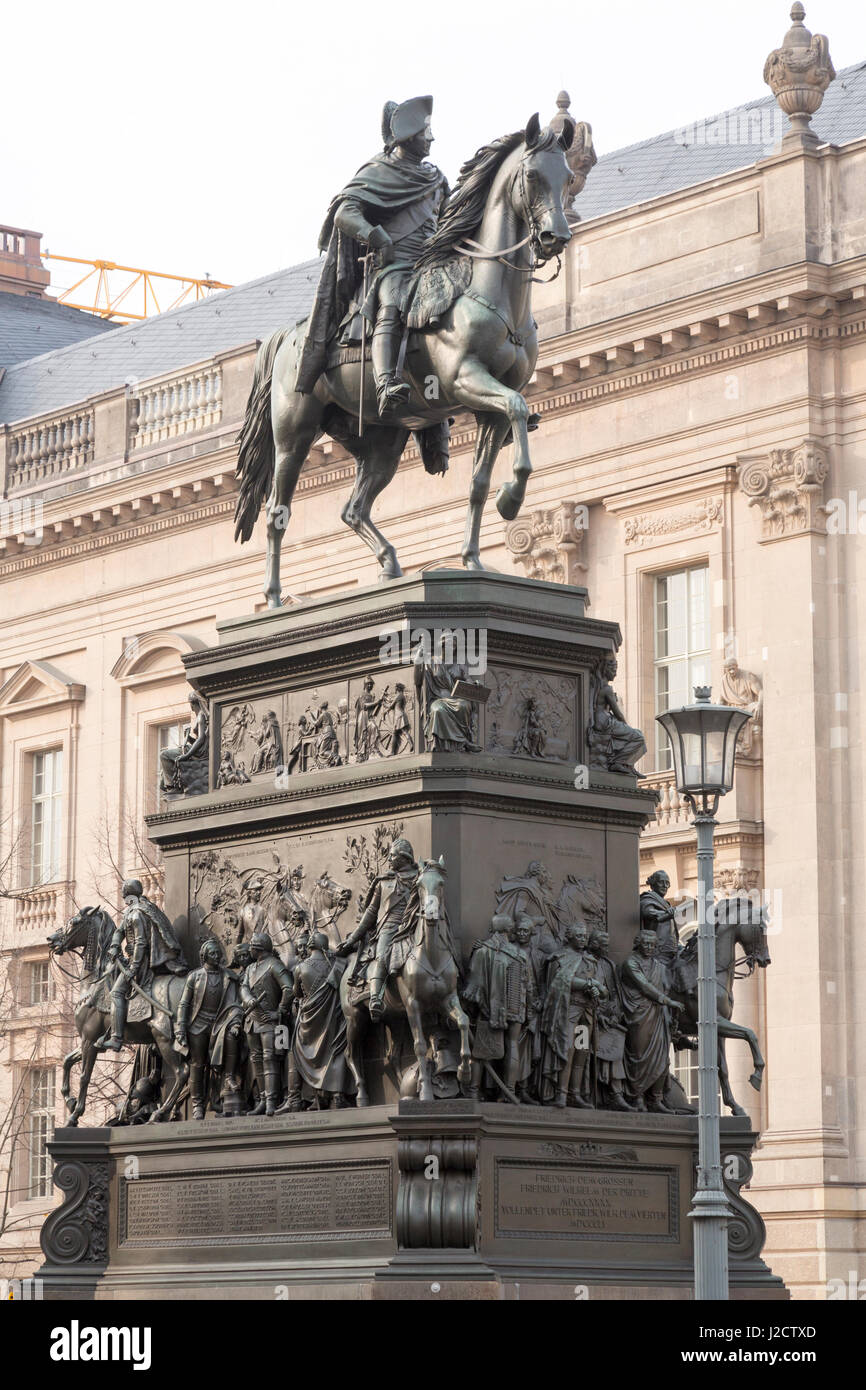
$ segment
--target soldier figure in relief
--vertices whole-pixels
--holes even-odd
[[[413,848],[406,838],[397,838],[392,842],[388,855],[389,871],[375,879],[357,927],[337,949],[338,957],[348,956],[358,948],[358,960],[353,973],[353,981],[357,982],[366,975],[370,990],[369,1013],[374,1022],[382,1016],[391,944],[402,922],[405,909],[418,874]]]
[[[114,932],[107,957],[115,965],[115,976],[110,990],[111,1012],[110,1033],[102,1037],[96,1045],[97,1049],[118,1051],[122,1048],[132,992],[144,997],[139,991],[152,995],[154,974],[184,974],[186,969],[172,925],[164,913],[144,896],[140,880],[126,880],[121,887],[125,907],[120,922]],[[148,1002],[145,1017],[151,1017],[152,1007]],[[125,959],[121,949],[125,942],[127,951]]]
[[[190,1065],[190,1091],[193,1119],[203,1120],[206,1106],[205,1071],[207,1066],[225,1073],[226,1090],[237,1091],[239,1086],[237,1074],[238,1049],[243,1019],[236,976],[224,966],[220,945],[210,937],[202,944],[200,952],[201,966],[187,976],[178,1011],[176,1027],[176,1040],[179,1050],[188,1050]]]
[[[477,1011],[472,1052],[472,1076],[467,1095],[477,1097],[483,1076],[484,1062],[501,1061],[504,1085],[518,1100],[533,1103],[527,1090],[533,1065],[533,1043],[539,1005],[534,971],[526,951],[532,930],[530,920],[524,917],[516,924],[508,917],[495,915],[492,920],[490,934],[476,946],[471,959],[468,983],[463,992],[463,999]]]
[[[289,1015],[293,984],[291,974],[274,953],[272,940],[268,932],[258,931],[250,941],[251,963],[245,970],[241,986],[241,998],[245,1016],[244,1027],[247,1037],[251,1059],[259,1089],[259,1102],[252,1113],[272,1115],[279,1099],[280,1085],[280,1063],[276,1048],[276,1029]]]

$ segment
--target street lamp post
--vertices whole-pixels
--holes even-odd
[[[728,1300],[728,1256],[727,1233],[729,1210],[723,1187],[721,1167],[716,980],[715,916],[712,905],[713,885],[713,837],[719,798],[732,789],[735,751],[739,732],[751,716],[743,710],[710,703],[710,687],[695,687],[695,703],[656,716],[670,739],[677,788],[692,807],[697,836],[698,906],[698,1174],[690,1215],[694,1220],[695,1300]]]

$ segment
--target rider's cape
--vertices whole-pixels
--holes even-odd
[[[300,357],[295,385],[299,392],[311,393],[326,365],[328,348],[348,312],[360,286],[363,272],[360,260],[366,249],[361,243],[339,231],[333,224],[337,209],[344,200],[351,198],[361,203],[369,220],[376,224],[384,222],[431,194],[445,179],[433,164],[397,159],[383,151],[361,167],[353,178],[331,202],[319,238],[319,250],[326,254]]]

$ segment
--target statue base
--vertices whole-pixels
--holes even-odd
[[[341,1110],[92,1130],[59,1129],[50,1147],[66,1201],[48,1217],[42,1233],[45,1299],[545,1299],[691,1299],[693,1276],[690,1207],[696,1162],[697,1124],[695,1117],[552,1109],[454,1100]],[[722,1120],[722,1153],[729,1206],[730,1291],[733,1299],[785,1299],[788,1291],[761,1259],[765,1226],[739,1190],[751,1175],[750,1157],[756,1137],[745,1118]]]

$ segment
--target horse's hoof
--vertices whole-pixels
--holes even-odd
[[[69,1118],[67,1127],[77,1127],[79,1118],[77,1115],[73,1114]]]
[[[381,561],[380,562],[379,582],[384,583],[403,577],[403,572],[395,554],[394,556]]]
[[[747,1112],[743,1107],[736,1103],[734,1103],[730,1108],[731,1114],[738,1117],[747,1117]]]
[[[366,1095],[362,1096],[359,1094],[356,1099],[356,1108],[367,1108],[369,1105],[369,1100]]]
[[[281,596],[279,593],[275,595],[267,591],[265,593],[267,609],[278,609],[283,606]]]
[[[512,521],[517,517],[523,502],[525,494],[525,487],[517,487],[513,484],[504,484],[498,491],[496,499],[496,506],[502,518],[507,521]]]
[[[482,572],[486,570],[486,566],[482,563],[478,554],[474,552],[462,555],[463,565],[465,569],[473,571]]]
[[[762,1086],[762,1072],[756,1071],[750,1076],[749,1081],[752,1086],[756,1091],[760,1091]]]
[[[462,1059],[458,1066],[457,1075],[458,1081],[467,1086],[470,1084],[472,1073],[471,1059]]]

